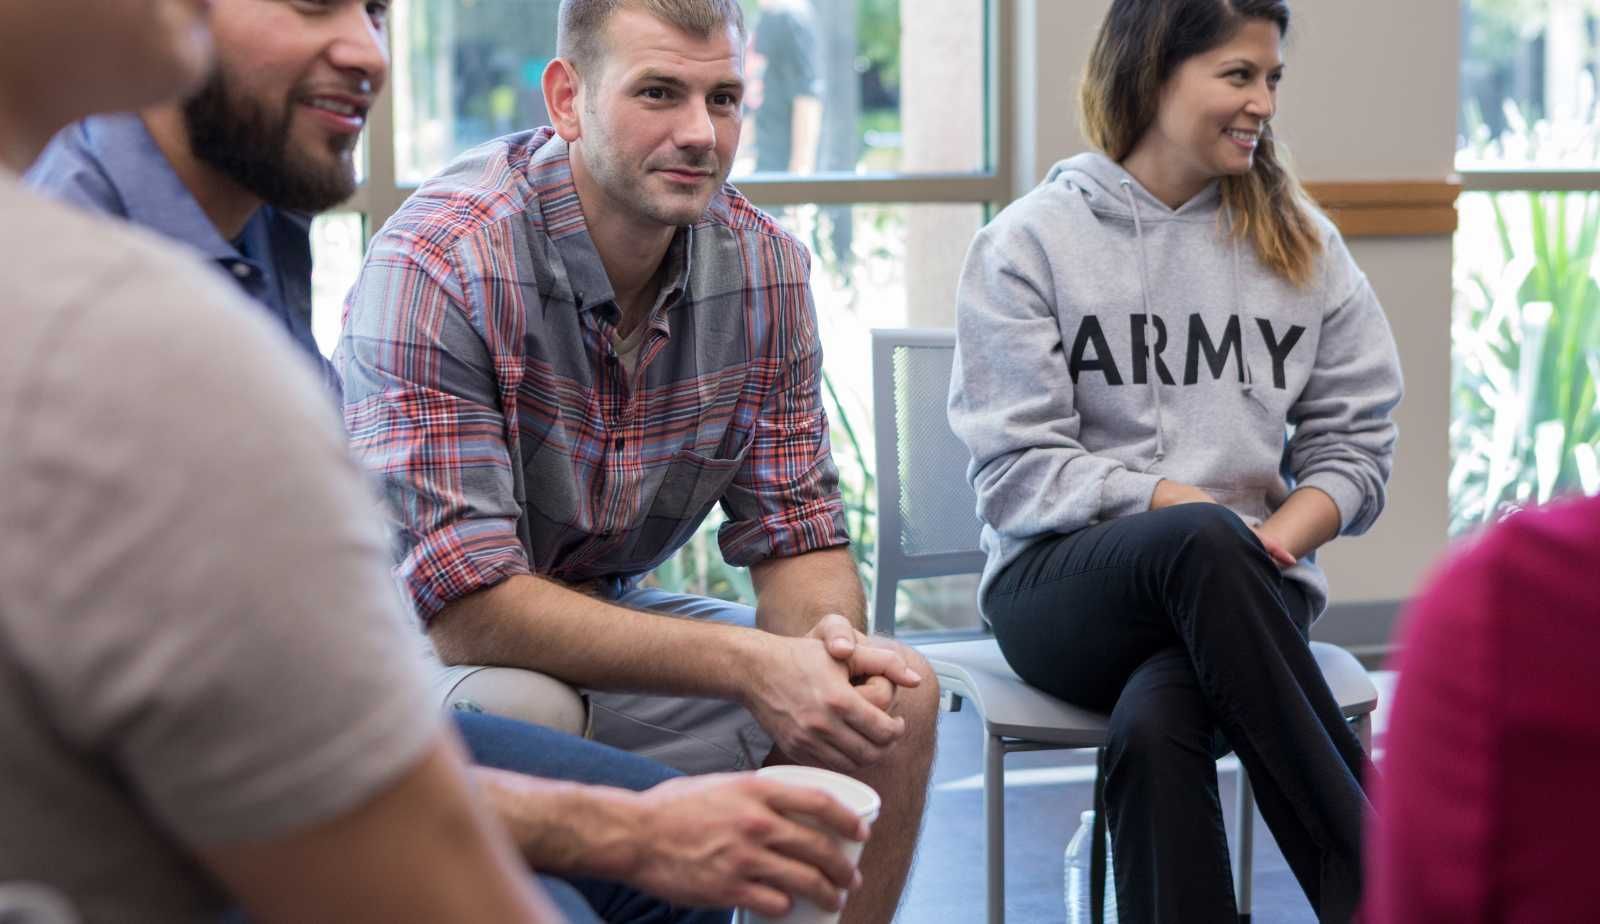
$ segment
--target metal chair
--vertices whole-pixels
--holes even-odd
[[[893,634],[898,584],[907,579],[980,573],[986,558],[979,549],[975,494],[965,474],[971,455],[949,427],[946,408],[955,342],[952,329],[898,329],[873,331],[872,358],[874,380],[878,539],[873,619],[875,631]],[[988,923],[1004,922],[1004,756],[1019,751],[1090,748],[1104,749],[1108,716],[1082,709],[1030,687],[1015,674],[991,637],[917,646],[933,667],[952,712],[971,702],[985,730],[983,789]],[[1378,691],[1354,656],[1335,645],[1313,641],[1312,651],[1343,713],[1370,752],[1371,715],[1377,705]],[[1233,863],[1238,910],[1242,920],[1250,919],[1253,803],[1248,777],[1240,768]],[[1090,880],[1097,920],[1103,907],[1104,811],[1097,811]],[[1097,769],[1096,804],[1101,786]]]

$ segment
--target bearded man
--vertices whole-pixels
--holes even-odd
[[[356,186],[353,152],[373,101],[387,79],[388,61],[383,37],[388,0],[320,5],[311,11],[294,4],[252,1],[213,4],[210,20],[219,54],[209,80],[191,97],[135,112],[92,116],[60,132],[27,175],[28,182],[54,197],[125,219],[195,248],[235,279],[247,294],[276,317],[299,346],[320,363],[331,386],[338,382],[312,336],[310,219],[350,197]]]

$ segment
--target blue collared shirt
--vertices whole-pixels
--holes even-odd
[[[236,240],[226,241],[181,180],[136,114],[94,115],[59,132],[26,175],[27,182],[46,194],[100,212],[115,215],[196,249],[236,281],[248,295],[279,320],[296,343],[317,361],[329,380],[337,386],[337,377],[318,349],[312,333],[310,217],[268,206],[259,207]]]

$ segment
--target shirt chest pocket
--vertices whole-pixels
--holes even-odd
[[[689,450],[682,450],[672,458],[650,504],[648,517],[687,521],[691,531],[729,487],[748,453],[749,447],[748,442],[727,458],[711,457]]]
[[[731,485],[748,451],[748,444],[735,455],[726,458],[710,457],[688,450],[680,451],[674,456],[649,500],[644,517],[636,523],[627,552],[620,555],[619,570],[628,573],[640,573],[652,569],[671,556],[690,539],[706,515]]]

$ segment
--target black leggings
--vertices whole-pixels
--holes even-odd
[[[1215,504],[1186,504],[1114,520],[1036,543],[999,574],[983,605],[1006,659],[1026,682],[1077,705],[1111,713],[1104,788],[1114,852],[1119,919],[1130,924],[1237,920],[1214,761],[1231,745],[1247,771],[1261,812],[1320,920],[1344,922],[1353,915],[1361,893],[1361,823],[1370,806],[1360,782],[1365,757],[1315,663],[1306,638],[1312,614],[1303,590],[1283,577],[1250,528],[1232,511]]]

